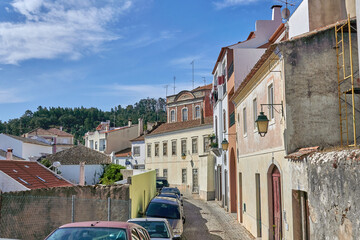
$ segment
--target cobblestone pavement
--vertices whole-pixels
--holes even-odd
[[[228,239],[245,240],[251,240],[255,239],[249,232],[236,221],[236,217],[223,209],[214,201],[209,201],[207,202],[200,199],[196,199],[191,196],[184,196],[184,210],[186,218],[186,222],[184,226],[184,231],[182,237],[185,240],[197,240],[202,239],[219,240],[223,239],[228,240]]]

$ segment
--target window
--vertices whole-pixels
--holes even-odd
[[[257,128],[256,119],[257,121],[257,101],[256,97],[253,101],[253,112],[254,126],[255,131]]]
[[[95,141],[95,150],[99,149],[98,148],[98,143],[99,142]]]
[[[99,146],[99,151],[105,151],[106,143],[106,139],[100,139]]]
[[[155,156],[157,156],[158,158],[159,154],[159,143],[155,143]]]
[[[268,86],[268,104],[274,104],[274,91],[273,84],[272,84]],[[274,119],[274,109],[272,105],[270,105],[269,108],[269,117],[270,119]]]
[[[238,125],[240,125],[240,113],[237,114],[238,120]]]
[[[196,138],[192,138],[192,152],[193,154],[197,154],[198,152],[198,139]]]
[[[133,156],[140,156],[140,146],[134,146],[133,149]]]
[[[247,133],[247,121],[246,112],[246,108],[243,108],[243,132],[245,136]]]
[[[226,112],[224,109],[223,114],[223,131],[226,132]]]
[[[186,149],[187,151],[186,147],[187,141],[186,139],[182,139],[181,142],[181,152],[182,156],[184,153],[186,156]]]
[[[167,142],[163,142],[163,156],[167,156]]]
[[[182,169],[182,183],[185,184],[187,183],[187,169]]]
[[[188,109],[187,108],[183,108],[182,111],[182,121],[187,121],[188,119]]]
[[[173,140],[172,143],[172,156],[174,156],[178,153],[176,153],[177,151],[176,147],[177,143],[176,140]]]
[[[160,176],[159,175],[159,169],[155,169],[156,173],[156,177]]]
[[[89,144],[90,149],[94,149],[94,142],[95,141],[91,140],[90,139]]]
[[[151,144],[148,144],[147,147],[147,157],[151,157]]]
[[[200,106],[196,106],[195,109],[195,119],[197,119],[201,117],[200,114]]]
[[[167,169],[163,169],[163,177],[167,178],[168,176],[168,170]]]
[[[215,130],[216,142],[218,138],[218,120],[216,115],[215,118]]]
[[[170,113],[170,122],[175,122],[175,110],[171,110]]]
[[[204,147],[203,145],[204,149],[204,153],[209,152],[210,148],[210,138],[208,137],[204,137]]]

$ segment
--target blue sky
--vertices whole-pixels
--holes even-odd
[[[203,85],[203,76],[208,84],[212,81],[211,72],[221,48],[245,39],[254,28],[256,19],[271,19],[271,6],[280,2],[274,0],[1,0],[0,8],[0,120],[4,121],[21,116],[28,109],[36,112],[37,106],[52,107],[96,107],[106,111],[117,105],[127,106],[147,97],[166,97],[165,85],[169,85],[168,95],[174,94],[172,77],[176,76],[176,92],[192,87],[192,67],[190,63],[194,59],[195,71],[195,87]]]

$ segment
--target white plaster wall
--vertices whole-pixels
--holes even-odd
[[[28,188],[27,188],[12,178],[6,174],[4,172],[0,171],[0,191],[3,192],[20,191],[25,191],[30,189]]]
[[[4,134],[0,134],[0,149],[7,151],[8,148],[12,148],[13,150],[13,154],[17,156],[22,157],[23,147],[22,142],[13,138],[10,137]]]
[[[29,157],[33,156],[37,156],[40,157],[42,153],[45,153],[52,154],[52,147],[51,145],[47,146],[39,145],[35,144],[23,143],[23,151],[21,157],[27,160],[29,160]]]
[[[309,20],[309,15],[308,0],[303,0],[302,2],[294,12],[289,19],[288,23],[289,25],[289,38],[291,38],[304,33],[309,32],[310,25]]]
[[[93,185],[98,183],[99,179],[103,172],[103,167],[100,165],[85,165],[85,181],[86,185]],[[80,166],[78,165],[62,165],[57,169],[62,172],[61,173],[60,175],[71,182],[77,184],[79,184],[80,170]]]
[[[137,161],[137,164],[145,164],[145,159],[146,157],[145,152],[146,154],[145,145],[145,141],[138,141],[136,142],[132,142],[132,155],[133,159]],[[134,147],[140,147],[140,155],[138,156],[134,156],[134,152],[133,151]],[[135,161],[134,162],[135,164]]]
[[[250,48],[245,49],[237,48],[238,49],[234,49],[234,69],[235,85],[234,90],[236,91],[244,79],[246,77],[253,67],[264,53],[266,49],[248,49]]]
[[[93,140],[93,144],[94,148],[93,150],[99,151],[100,141],[100,139],[106,139],[106,134],[104,133],[98,132],[100,131],[95,131],[92,135],[88,135],[87,138],[86,144],[85,146],[90,148],[90,140]],[[97,142],[97,147],[95,150],[95,142]]]
[[[72,137],[57,137],[56,139],[56,143],[58,144],[62,143],[63,144],[73,144],[73,142]]]

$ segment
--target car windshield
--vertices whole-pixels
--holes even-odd
[[[170,194],[165,193],[161,193],[161,194],[157,196],[162,197],[168,197],[178,199],[178,196],[176,194],[172,194],[168,193]]]
[[[175,194],[180,195],[180,191],[178,189],[174,188],[163,188],[161,191],[161,193],[177,193]]]
[[[132,221],[130,222],[135,223],[145,228],[148,232],[151,238],[170,238],[168,229],[165,223],[164,222],[156,221]]]
[[[180,214],[179,207],[176,205],[171,204],[154,202],[150,202],[150,203],[146,211],[146,216],[151,217],[158,217],[172,219],[180,219]]]
[[[168,181],[165,179],[157,179],[156,182],[157,185],[162,186],[168,186]]]
[[[70,227],[68,228],[60,228],[53,232],[46,240],[97,240],[101,239],[112,240],[127,240],[126,231],[125,229],[119,228],[111,228],[89,227]]]

